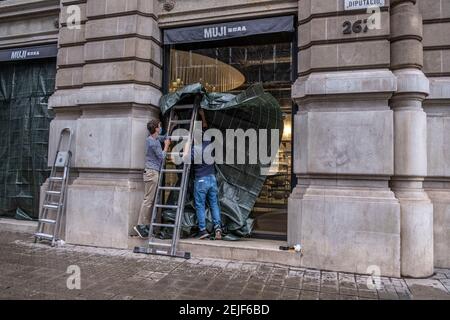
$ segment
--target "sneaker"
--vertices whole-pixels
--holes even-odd
[[[138,225],[133,228],[135,231],[139,236],[140,237],[144,239],[148,237],[148,231],[146,227],[147,226],[140,225]]]
[[[197,236],[197,239],[202,240],[207,238],[211,235],[205,230],[203,230],[199,232]]]
[[[215,240],[222,240],[222,230],[219,228],[218,227],[215,231]]]

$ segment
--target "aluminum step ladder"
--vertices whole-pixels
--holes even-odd
[[[73,134],[71,128],[64,128],[60,134],[55,157],[48,181],[48,189],[45,194],[41,212],[41,216],[38,222],[37,232],[34,234],[35,242],[45,240],[50,241],[53,248],[60,237],[61,229],[61,220],[64,214],[66,205],[66,194],[70,171],[70,166],[72,154],[71,149]]]
[[[158,255],[162,255],[190,259],[191,256],[189,252],[181,252],[177,250],[181,227],[181,220],[184,213],[184,206],[187,190],[191,165],[189,161],[180,165],[180,169],[173,169],[167,168],[167,164],[171,156],[181,156],[181,152],[168,152],[163,160],[163,164],[161,169],[153,207],[149,230],[149,241],[147,247],[134,247],[134,253],[140,253]],[[169,118],[168,131],[169,134],[167,138],[174,142],[178,142],[182,140],[190,141],[192,146],[194,126],[198,112],[198,103],[187,105],[179,105],[172,107]],[[174,224],[165,224],[156,222],[158,209],[172,209],[176,210],[175,220]],[[159,241],[155,235],[156,228],[169,228],[173,229],[171,243]],[[177,205],[172,205],[164,204],[163,192],[168,191],[176,192]],[[170,186],[163,184],[167,182],[165,178],[170,174],[182,175],[179,186]],[[187,136],[173,136],[173,131],[181,126],[189,126],[185,129],[189,132]]]

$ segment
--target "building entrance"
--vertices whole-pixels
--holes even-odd
[[[279,32],[216,40],[217,37],[229,35],[228,31],[240,28],[247,30],[251,29],[248,22],[236,22],[228,28],[226,24],[215,26],[203,26],[197,27],[200,33],[196,33],[196,27],[184,28],[180,31],[170,30],[170,34],[164,38],[178,43],[170,44],[165,46],[165,60],[166,64],[165,83],[167,92],[173,92],[185,85],[200,82],[210,92],[225,92],[237,94],[248,88],[252,84],[261,83],[266,91],[271,93],[278,101],[282,109],[284,121],[284,129],[281,145],[277,155],[276,164],[270,172],[253,210],[252,215],[255,220],[253,236],[267,238],[286,238],[287,228],[287,201],[293,187],[292,168],[292,110],[291,87],[295,76],[293,59],[295,46],[294,41],[294,32]],[[184,32],[187,38],[201,35],[202,29],[207,40],[185,43],[180,37]],[[176,35],[177,39],[170,38],[171,34]],[[191,29],[187,33],[185,29]]]

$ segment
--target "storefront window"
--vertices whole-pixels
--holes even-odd
[[[48,155],[49,124],[53,117],[53,112],[48,109],[48,99],[53,94],[55,86],[56,63],[54,59],[49,60],[25,61],[14,63],[0,63],[0,217],[8,217],[20,219],[37,219],[39,214],[39,197],[40,187],[49,176]]]
[[[212,45],[204,44],[195,44],[172,46],[168,52],[170,56],[170,69],[167,75],[168,91],[173,92],[185,85],[199,82],[203,84],[209,92],[227,92],[235,94],[239,93],[255,83],[262,83],[266,91],[271,93],[279,102],[283,112],[284,120],[284,129],[282,141],[275,164],[272,168],[252,213],[255,219],[254,236],[275,236],[285,237],[287,230],[287,201],[291,191],[292,157],[291,153],[292,145],[291,128],[292,110],[291,89],[293,77],[292,64],[293,43],[288,38],[281,41],[276,37],[266,36],[258,41],[248,40],[244,43],[238,39],[224,43],[216,42]]]

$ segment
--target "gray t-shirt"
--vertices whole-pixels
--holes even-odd
[[[162,163],[166,153],[162,150],[161,144],[161,140],[164,140],[164,137],[161,136],[156,139],[149,135],[146,140],[146,148],[145,169],[151,169],[155,170],[159,172],[161,168]]]

